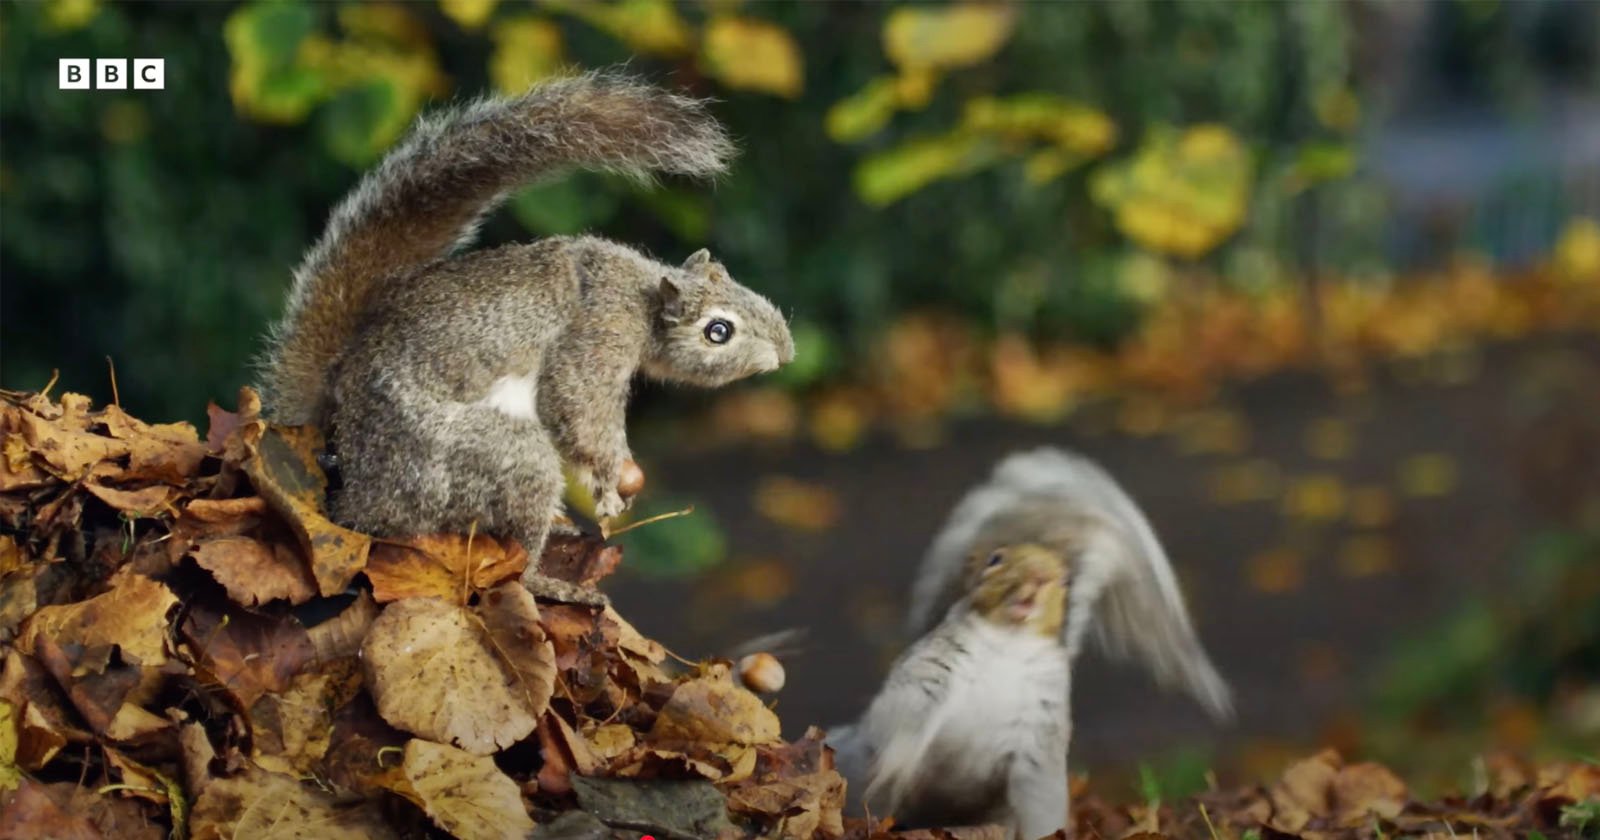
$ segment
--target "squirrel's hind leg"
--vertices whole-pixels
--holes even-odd
[[[562,497],[565,487],[560,458],[547,432],[537,420],[506,415],[491,408],[470,410],[457,421],[451,473],[474,500],[467,506],[478,513],[479,528],[487,533],[519,540],[531,557],[521,581],[536,597],[598,606],[609,602],[596,588],[542,575],[539,561],[552,528],[552,520],[562,512]]]

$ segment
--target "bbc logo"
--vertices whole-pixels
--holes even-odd
[[[67,90],[104,89],[128,89],[131,77],[133,89],[164,89],[164,59],[156,58],[133,59],[130,74],[129,59],[93,59],[93,72],[91,76],[91,60],[86,58],[78,59],[59,59],[59,89]]]

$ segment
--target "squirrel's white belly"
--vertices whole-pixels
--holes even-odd
[[[537,400],[536,396],[537,378],[531,374],[522,376],[504,376],[498,379],[491,385],[487,395],[482,399],[481,404],[510,416],[522,419],[537,419]]]
[[[1066,655],[1051,641],[1017,635],[991,646],[970,638],[983,653],[963,659],[951,676],[947,711],[939,716],[939,730],[930,744],[920,787],[959,810],[999,800],[1011,763],[1018,754],[1038,748],[1037,740],[1049,731],[1064,734],[1065,715],[1061,713],[1068,680]],[[1064,738],[1058,749],[1064,754],[1067,748]]]

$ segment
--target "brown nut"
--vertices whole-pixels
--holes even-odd
[[[632,458],[623,462],[617,486],[617,493],[624,498],[631,498],[637,495],[642,491],[645,481],[645,476],[639,465]]]
[[[738,663],[738,671],[742,682],[748,689],[760,693],[773,693],[781,690],[785,683],[785,670],[777,658],[769,653],[762,652],[744,656]]]

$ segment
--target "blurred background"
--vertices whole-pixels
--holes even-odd
[[[734,174],[714,185],[669,181],[650,189],[586,174],[521,192],[484,230],[484,243],[588,230],[639,244],[670,261],[708,245],[738,277],[792,312],[800,358],[781,374],[711,394],[640,389],[631,434],[650,481],[635,515],[695,511],[631,531],[614,595],[633,623],[687,657],[710,655],[770,629],[810,627],[778,706],[789,729],[842,721],[861,710],[896,651],[909,575],[947,509],[1007,451],[1044,442],[1077,447],[1104,462],[1145,506],[1178,565],[1202,635],[1238,692],[1239,722],[1221,729],[1135,671],[1089,657],[1076,687],[1078,768],[1179,794],[1215,771],[1249,779],[1316,742],[1380,758],[1444,786],[1467,784],[1468,758],[1499,749],[1592,757],[1600,747],[1600,7],[1593,2],[1153,2],[969,4],[463,0],[403,3],[60,3],[0,3],[0,386],[76,390],[108,401],[114,360],[121,404],[143,418],[202,420],[208,399],[231,406],[301,251],[318,235],[330,207],[431,104],[525,86],[565,67],[628,63],[635,73],[712,98],[744,149]],[[59,57],[165,57],[165,90],[58,91]]]

